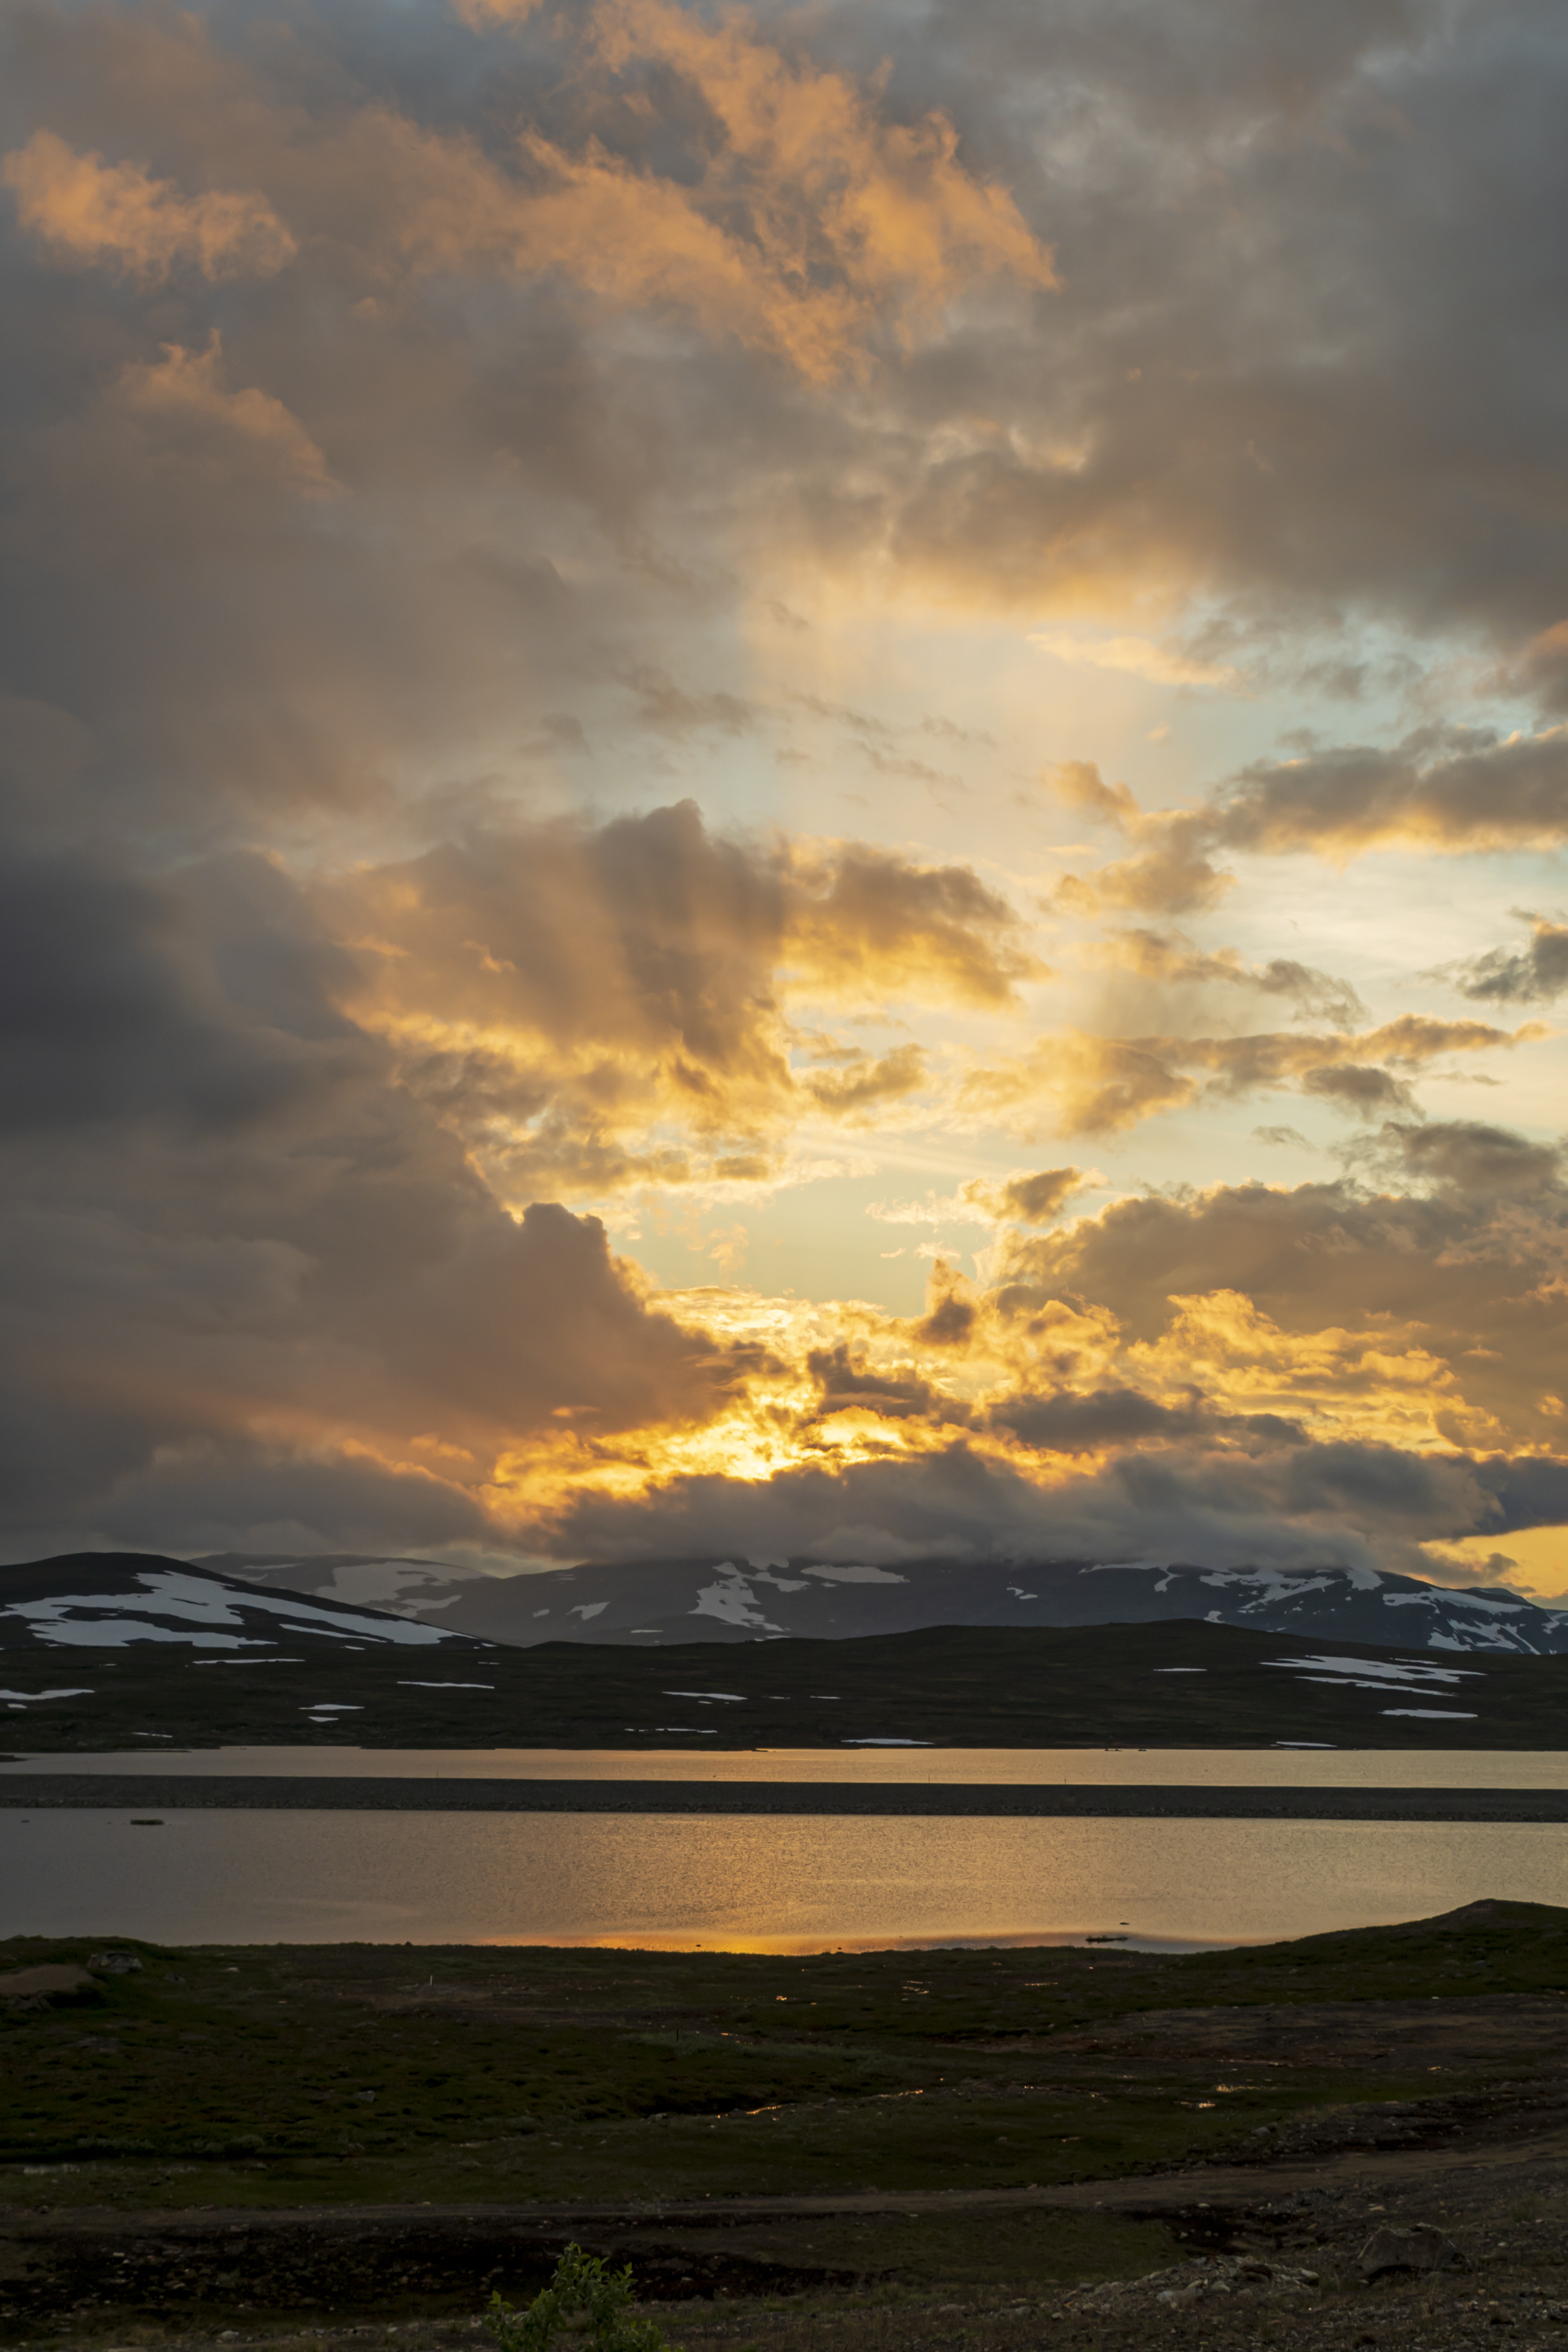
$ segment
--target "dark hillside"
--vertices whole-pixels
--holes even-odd
[[[130,1640],[114,1648],[7,1654],[13,1741],[33,1751],[191,1745],[310,1742],[383,1748],[558,1747],[716,1749],[910,1743],[962,1747],[1264,1747],[1281,1742],[1362,1748],[1556,1748],[1568,1746],[1568,1656],[1409,1654],[1353,1643],[1321,1651],[1300,1641],[1200,1622],[1082,1628],[938,1628],[859,1639],[641,1650],[572,1643],[413,1652],[387,1643],[290,1642],[290,1654],[202,1652],[169,1640]]]

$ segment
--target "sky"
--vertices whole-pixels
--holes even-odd
[[[1568,1198],[1563,1157],[1568,840],[1568,19],[1525,0],[890,0],[715,6],[657,0],[16,0],[1,66],[0,1169],[5,1185],[0,1546],[13,1560],[66,1549],[403,1552],[502,1570],[594,1558],[1122,1559],[1378,1568],[1560,1595],[1568,1588]]]

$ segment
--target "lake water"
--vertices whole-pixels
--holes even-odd
[[[791,1952],[975,1942],[1074,1942],[1091,1933],[1115,1933],[1142,1947],[1253,1941],[1431,1916],[1482,1896],[1568,1903],[1568,1826],[1519,1825],[883,1818],[605,1816],[426,1812],[163,1811],[160,1826],[142,1826],[130,1811],[0,1809],[0,1934],[129,1936],[166,1942],[531,1943]]]
[[[163,1774],[410,1778],[485,1778],[753,1781],[924,1782],[952,1784],[1223,1786],[1327,1788],[1568,1789],[1568,1753],[1548,1751],[1410,1749],[1239,1749],[1027,1748],[868,1747],[730,1751],[546,1749],[363,1749],[347,1745],[176,1749],[150,1742],[129,1752],[21,1756],[0,1773],[148,1771]]]

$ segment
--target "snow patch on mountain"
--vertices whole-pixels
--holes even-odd
[[[77,1554],[0,1569],[0,1646],[113,1650],[142,1643],[175,1644],[199,1651],[268,1655],[256,1663],[273,1663],[282,1636],[293,1643],[325,1641],[354,1648],[391,1645],[421,1650],[453,1643],[452,1633],[415,1618],[350,1607],[295,1591],[272,1591],[190,1564],[150,1555]],[[459,1637],[463,1648],[472,1646],[473,1636]]]
[[[778,1635],[784,1630],[763,1616],[748,1580],[728,1562],[721,1564],[719,1579],[700,1590],[695,1607],[689,1612],[693,1616],[712,1618],[729,1626]]]
[[[908,1584],[907,1577],[872,1564],[811,1564],[806,1569],[805,1573],[833,1583],[848,1584]]]
[[[138,1571],[135,1590],[111,1594],[76,1591],[14,1602],[5,1613],[29,1622],[39,1640],[51,1645],[106,1647],[141,1641],[181,1642],[198,1647],[232,1650],[269,1645],[268,1636],[245,1632],[247,1614],[287,1619],[285,1630],[292,1633],[329,1632],[342,1636],[426,1645],[441,1638],[436,1630],[414,1622],[361,1615],[310,1605],[291,1595],[246,1594],[243,1613],[231,1592],[211,1580],[169,1570]]]
[[[1399,1660],[1386,1662],[1325,1655],[1266,1661],[1272,1667],[1300,1671],[1304,1678],[1330,1682],[1346,1677],[1357,1679],[1359,1687],[1375,1687],[1384,1682],[1426,1686],[1456,1684],[1464,1679],[1479,1679],[1479,1671],[1434,1666],[1419,1661]]]

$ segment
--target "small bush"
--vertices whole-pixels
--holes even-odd
[[[676,2352],[655,2322],[634,2312],[631,2268],[609,2272],[603,2258],[590,2257],[574,2242],[560,2256],[552,2283],[522,2311],[493,2294],[488,2310],[489,2326],[501,2352],[549,2352],[560,2336],[568,2336],[586,2352]]]

